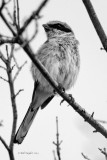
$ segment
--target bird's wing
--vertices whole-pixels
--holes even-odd
[[[54,97],[56,95],[51,95],[53,96],[48,97],[45,101],[41,106],[41,109],[44,109],[50,102]]]

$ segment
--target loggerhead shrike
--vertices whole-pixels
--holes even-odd
[[[41,47],[35,55],[36,58],[40,60],[42,64],[43,64],[53,79],[55,81],[59,84],[64,87],[65,90],[69,89],[73,86],[76,81],[79,72],[80,64],[80,58],[78,48],[79,41],[76,39],[73,31],[68,24],[65,23],[60,21],[51,21],[43,25],[45,31],[47,36],[47,40]],[[32,62],[31,68],[31,72],[35,83],[34,88],[34,90],[31,103],[25,116],[15,136],[14,143],[16,143],[21,144],[25,137],[36,115],[39,108],[43,109],[52,100],[55,95],[55,92],[53,92],[53,89],[46,79],[43,76],[34,64]]]

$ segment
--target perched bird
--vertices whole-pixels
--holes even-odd
[[[76,81],[79,72],[80,64],[80,58],[78,48],[79,41],[76,39],[73,31],[68,24],[65,23],[60,21],[51,21],[49,22],[43,25],[43,26],[47,36],[47,40],[41,47],[35,55],[35,57],[41,61],[41,62],[45,67],[54,81],[55,81],[59,84],[64,87],[65,91],[69,89],[73,86]],[[17,132],[15,136],[14,143],[16,143],[21,144],[29,129],[36,115],[39,108],[41,107],[41,109],[45,108],[48,103],[52,100],[55,95],[54,89],[51,86],[48,82],[43,76],[34,64],[32,62],[31,68],[31,72],[35,83],[34,84],[34,90],[31,103],[29,108]]]

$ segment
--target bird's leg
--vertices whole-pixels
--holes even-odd
[[[58,83],[58,89],[63,92],[65,92],[65,89],[61,83]],[[56,90],[53,90],[54,94],[58,93],[56,91]]]

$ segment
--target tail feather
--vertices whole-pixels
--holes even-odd
[[[24,139],[24,138],[28,132],[29,129],[37,113],[39,108],[33,109],[33,111],[31,107],[30,106],[20,126],[15,136],[14,143],[16,143],[21,144]]]
[[[30,106],[20,126],[16,134],[14,139],[14,143],[16,143],[21,144],[24,139],[24,138],[26,135],[36,115],[38,110],[40,107],[50,95],[50,94],[39,90],[39,87],[35,87],[34,90],[32,98],[32,101]]]

